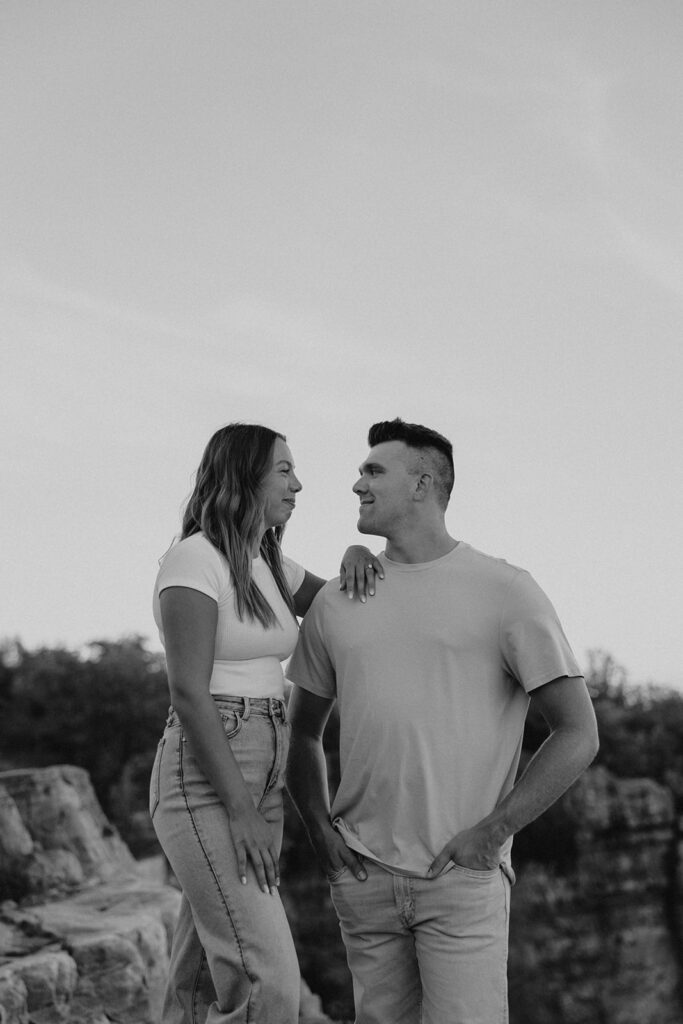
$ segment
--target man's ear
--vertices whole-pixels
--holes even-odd
[[[433,486],[433,479],[431,474],[424,472],[418,478],[416,483],[414,496],[416,501],[424,501],[430,492]]]

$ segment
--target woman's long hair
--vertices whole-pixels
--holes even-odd
[[[266,627],[277,624],[275,613],[252,578],[252,553],[260,537],[264,504],[261,494],[261,484],[272,463],[273,448],[276,438],[286,439],[283,435],[260,425],[233,423],[217,430],[207,444],[197,471],[194,489],[187,502],[182,521],[181,540],[200,531],[227,559],[234,584],[238,617],[256,619]],[[260,543],[260,553],[271,570],[279,590],[291,613],[295,614],[293,600],[282,566],[280,543],[284,526],[267,529]]]

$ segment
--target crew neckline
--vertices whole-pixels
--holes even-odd
[[[425,562],[417,563],[398,562],[391,559],[383,551],[381,557],[384,563],[393,570],[405,572],[423,571],[442,564],[448,560],[454,559],[459,552],[467,546],[464,541],[458,541],[453,549],[437,559]]]

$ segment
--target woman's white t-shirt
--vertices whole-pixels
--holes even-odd
[[[214,599],[218,606],[218,613],[213,670],[210,681],[210,691],[213,696],[225,695],[282,698],[284,691],[284,678],[281,663],[292,655],[298,636],[298,624],[285,603],[269,568],[261,555],[252,560],[253,579],[275,614],[278,623],[267,627],[247,616],[241,621],[237,614],[232,576],[226,559],[203,534],[197,533],[175,544],[164,556],[158,573],[153,596],[153,611],[161,642],[165,644],[158,596],[164,588],[179,586],[196,590]],[[294,594],[303,582],[305,571],[303,567],[283,556],[283,569],[290,589]]]

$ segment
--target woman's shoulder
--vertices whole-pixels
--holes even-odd
[[[218,592],[230,585],[230,574],[227,562],[215,546],[200,532],[175,542],[162,558],[157,580],[165,586],[174,585],[196,585],[196,581],[203,580],[209,584],[212,592]]]
[[[222,560],[222,556],[216,547],[208,540],[204,534],[199,532],[175,541],[162,557],[160,564],[163,566],[167,564],[182,562],[186,560],[195,559],[202,561],[218,562]]]

